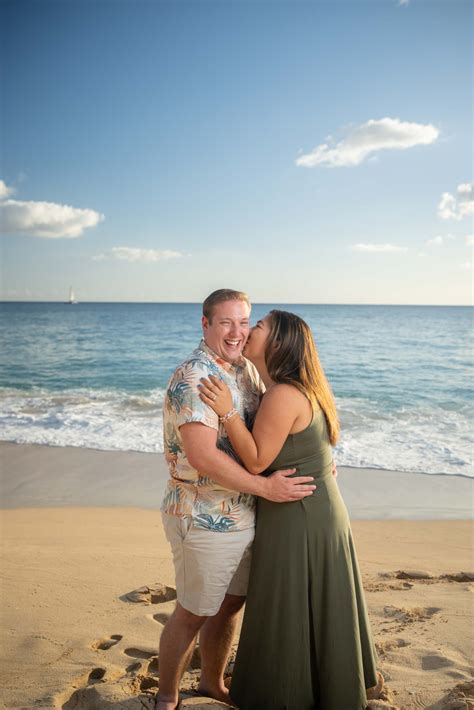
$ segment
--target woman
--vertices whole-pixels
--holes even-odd
[[[310,329],[304,321],[294,314],[273,310],[252,329],[243,354],[255,364],[266,388],[251,434],[233,407],[232,397],[225,384],[216,378],[202,381],[201,398],[220,416],[232,444],[248,471],[264,475],[278,469],[296,468],[296,475],[314,475],[317,488],[313,495],[300,501],[280,504],[258,499],[256,533],[247,603],[230,692],[233,701],[243,710],[359,710],[366,707],[366,689],[376,685],[376,661],[347,511],[332,473],[332,449],[338,439],[339,426],[334,399],[318,357]]]

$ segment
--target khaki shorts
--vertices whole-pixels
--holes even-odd
[[[184,608],[198,616],[213,616],[218,612],[226,594],[246,597],[251,561],[251,547],[255,532],[255,527],[235,532],[218,532],[195,527],[190,516],[181,517],[162,513],[164,530],[172,550],[176,579],[177,600]]]

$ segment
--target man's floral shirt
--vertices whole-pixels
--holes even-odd
[[[217,447],[240,463],[238,456],[233,450],[225,430],[214,411],[200,400],[197,386],[202,378],[211,374],[222,379],[231,389],[234,406],[250,430],[260,401],[263,386],[254,366],[243,357],[237,364],[230,364],[218,357],[202,340],[198,348],[177,368],[168,384],[163,410],[164,450],[170,473],[170,477],[161,509],[165,513],[181,516],[192,516],[195,527],[222,532],[228,532],[246,529],[255,525],[255,501],[252,495],[229,490],[191,466],[185,454],[179,427],[189,422],[198,422],[217,430]]]

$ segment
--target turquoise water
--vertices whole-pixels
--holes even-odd
[[[174,367],[195,347],[200,337],[200,304],[128,304],[80,303],[74,306],[58,303],[0,303],[2,350],[0,358],[0,440],[114,450],[162,451],[161,412],[164,389]],[[338,402],[343,431],[335,456],[339,464],[472,476],[473,368],[473,331],[472,308],[466,307],[279,305],[304,317],[312,327],[320,355]],[[253,322],[275,306],[258,304],[252,309]]]

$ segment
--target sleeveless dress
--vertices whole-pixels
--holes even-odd
[[[278,469],[297,468],[295,475],[314,475],[317,487],[313,495],[296,502],[274,503],[259,497],[257,503],[257,521],[247,602],[229,696],[241,710],[363,710],[367,705],[365,689],[376,685],[376,658],[347,511],[332,471],[332,453],[323,412],[318,410],[306,430],[288,436],[279,454],[265,475]]]

